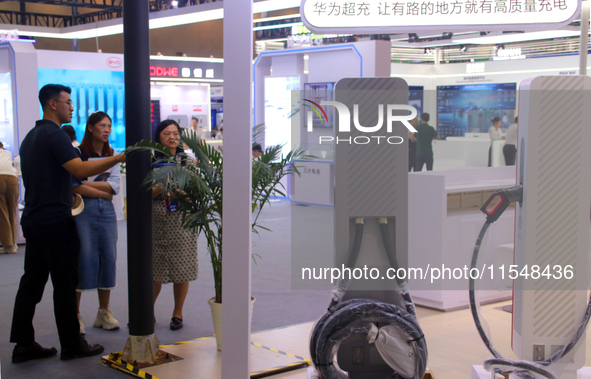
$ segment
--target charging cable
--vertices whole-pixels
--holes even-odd
[[[340,278],[327,311],[317,322],[311,332],[309,348],[312,362],[323,379],[344,379],[350,376],[340,369],[335,361],[341,343],[348,339],[359,341],[365,339],[370,332],[372,323],[382,327],[390,325],[398,329],[404,341],[415,352],[408,356],[396,356],[401,366],[410,366],[408,375],[403,376],[396,370],[385,377],[390,378],[422,379],[426,370],[427,350],[425,339],[415,314],[415,309],[406,284],[403,280],[398,280],[399,290],[405,304],[404,308],[397,305],[386,303],[372,299],[352,299],[345,301],[341,301],[349,288],[349,278],[345,279]],[[355,267],[361,247],[364,226],[367,221],[363,218],[356,218],[354,237],[347,265],[351,269]],[[380,217],[378,220],[383,241],[388,258],[392,267],[398,268],[394,246],[391,240],[387,217]],[[384,356],[384,361],[389,361]]]
[[[556,379],[556,375],[546,367],[556,362],[570,352],[580,339],[588,326],[591,313],[591,297],[589,300],[583,320],[569,344],[557,351],[547,360],[534,363],[526,360],[516,360],[505,359],[494,347],[482,326],[478,303],[475,297],[475,280],[470,277],[469,282],[469,296],[471,312],[477,329],[485,345],[494,357],[484,362],[484,369],[491,369],[505,373],[514,373],[523,379],[540,378]],[[480,231],[473,252],[471,264],[471,268],[477,268],[479,251],[483,240],[490,225],[497,220],[510,204],[522,201],[524,188],[520,185],[511,188],[495,191],[480,209],[486,214],[486,221]]]

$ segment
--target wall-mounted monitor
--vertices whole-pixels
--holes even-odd
[[[419,118],[423,111],[423,95],[424,87],[422,86],[409,86],[409,105],[415,107],[417,111],[417,116],[418,114]]]
[[[437,86],[437,130],[442,139],[451,136],[463,136],[467,133],[487,133],[492,124],[490,120],[497,116],[502,120],[501,129],[506,128],[513,123],[516,112],[516,83],[496,83],[494,84],[481,84],[442,86]]]

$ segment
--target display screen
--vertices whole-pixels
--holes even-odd
[[[424,87],[422,86],[409,86],[409,105],[413,106],[417,111],[417,116],[418,114],[419,118],[423,111],[423,93]]]
[[[78,141],[81,142],[86,128],[86,121],[89,115],[96,111],[104,111],[112,118],[112,131],[109,138],[109,143],[111,147],[119,151],[125,150],[125,133],[124,92],[124,73],[119,71],[81,70],[38,68],[39,88],[51,83],[58,83],[68,86],[72,89],[71,96],[74,108],[74,112],[71,124],[75,129]]]
[[[0,73],[0,141],[4,144],[4,148],[12,153],[13,156],[18,155],[18,152],[15,153],[14,138],[13,106],[12,87],[11,75],[8,71],[4,73]]]
[[[300,79],[297,75],[292,77],[266,77],[264,85],[265,103],[265,109],[264,113],[265,121],[265,144],[267,147],[277,145],[283,145],[282,154],[285,156],[292,149],[291,142],[291,119],[299,110],[299,104],[295,104],[292,100],[292,90],[300,90]]]
[[[491,120],[495,117],[499,117],[502,123],[500,128],[503,130],[513,123],[516,111],[516,83],[503,83],[499,84],[485,84],[442,86],[437,86],[437,130],[442,139],[451,136],[463,136],[467,133],[487,133],[492,124]]]

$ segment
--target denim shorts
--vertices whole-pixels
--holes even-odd
[[[105,199],[84,197],[84,211],[75,217],[77,224],[81,246],[79,264],[79,281],[77,291],[83,291],[99,289],[113,289],[116,285],[116,262],[117,258],[116,245],[118,236],[117,231],[117,222],[115,210],[112,201]]]

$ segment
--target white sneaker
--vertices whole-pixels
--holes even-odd
[[[13,246],[9,246],[3,247],[3,252],[7,254],[15,254],[17,251],[17,245],[11,245]]]
[[[119,322],[115,319],[111,310],[107,309],[99,309],[96,320],[94,322],[94,327],[101,328],[105,330],[115,330],[119,329]]]
[[[85,335],[86,333],[84,325],[83,320],[80,314],[78,314],[78,319],[80,326],[80,335]]]

